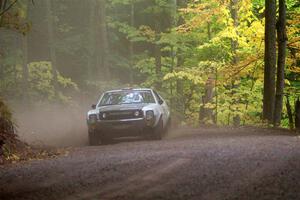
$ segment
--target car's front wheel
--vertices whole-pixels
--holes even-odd
[[[113,142],[113,138],[111,136],[104,134],[103,133],[100,137],[100,141],[102,145],[112,144],[111,143]]]
[[[99,140],[95,132],[96,131],[89,131],[89,135],[88,133],[89,139],[89,145],[94,146],[99,144]]]
[[[160,140],[162,139],[163,129],[163,122],[161,117],[157,125],[155,125],[157,126],[153,128],[152,133],[152,138],[156,140]]]

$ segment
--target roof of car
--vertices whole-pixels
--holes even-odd
[[[122,88],[124,89],[120,89],[114,90],[106,91],[106,93],[109,92],[119,92],[129,90],[138,91],[142,90],[146,91],[150,91],[153,89],[147,88]]]

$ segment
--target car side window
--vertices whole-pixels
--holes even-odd
[[[153,91],[156,98],[161,105],[164,101],[163,100],[160,96],[156,91]]]

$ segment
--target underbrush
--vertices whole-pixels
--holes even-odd
[[[0,165],[3,164],[13,163],[21,161],[36,159],[42,159],[54,157],[66,153],[66,151],[59,149],[44,149],[30,146],[24,142],[20,141],[16,133],[16,123],[13,121],[11,112],[2,99],[0,99]]]

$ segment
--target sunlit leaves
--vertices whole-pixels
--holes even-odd
[[[182,80],[189,81],[194,84],[197,85],[202,86],[200,85],[205,83],[204,81],[199,74],[195,74],[195,71],[193,70],[189,70],[191,71],[182,71],[170,73],[165,75],[164,80]]]
[[[180,10],[185,19],[185,23],[177,28],[178,33],[187,35],[198,34],[198,39],[194,38],[195,44],[199,43],[199,45],[193,47],[194,55],[190,54],[185,63],[185,68],[180,71],[169,74],[165,78],[168,80],[184,78],[185,82],[190,82],[191,78],[185,74],[189,74],[191,69],[195,70],[192,74],[201,77],[201,85],[205,88],[205,82],[210,77],[214,77],[217,86],[214,90],[218,96],[218,102],[213,101],[206,104],[205,107],[218,112],[219,123],[226,124],[231,124],[235,116],[239,116],[244,123],[250,123],[254,121],[259,121],[260,117],[259,113],[261,108],[256,105],[261,105],[262,93],[262,69],[263,57],[264,23],[254,11],[258,9],[259,12],[264,10],[264,2],[253,2],[249,0],[243,1],[239,1],[235,8],[238,14],[238,23],[234,24],[230,9],[230,1],[223,1],[219,0],[205,1],[192,1],[187,8]],[[232,41],[235,41],[238,45],[234,52],[232,49]],[[232,63],[233,58],[237,58],[237,63]],[[195,68],[195,60],[199,63],[197,68]],[[183,77],[182,71],[185,73]]]
[[[17,1],[15,5],[1,15],[0,18],[1,24],[0,22],[0,27],[3,27],[12,30],[16,31],[24,35],[28,33],[28,32],[31,28],[31,23],[26,19],[27,15],[28,14],[26,10],[27,2],[23,1]]]
[[[53,81],[52,67],[50,62],[46,61],[42,61],[38,62],[33,62],[28,65],[28,71],[29,75],[28,80],[29,85],[28,92],[32,100],[47,101],[51,101],[56,100],[65,102],[71,99],[64,92],[70,91],[74,91],[78,90],[77,85],[69,78],[64,77],[58,73],[58,81],[59,87],[61,92],[57,93],[58,97],[55,96],[55,92],[54,88]],[[22,83],[23,77],[22,66],[16,65],[14,69],[15,70],[13,75],[17,77],[17,81],[11,77],[11,73],[9,70],[4,72],[6,75],[0,82],[0,90],[4,93],[6,89],[14,93],[15,96],[23,94],[21,91],[23,82]],[[11,66],[6,66],[7,69],[11,68]],[[9,95],[8,91],[6,94]]]

